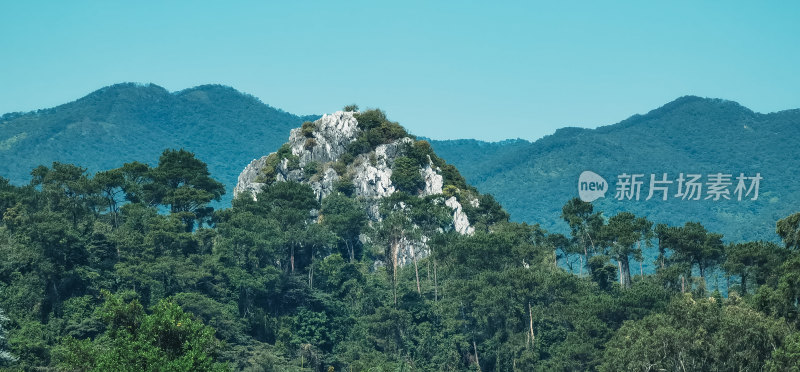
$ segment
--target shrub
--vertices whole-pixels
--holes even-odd
[[[452,185],[460,189],[465,190],[469,189],[464,178],[461,176],[456,167],[450,164],[442,164],[441,168],[441,172],[443,177],[443,183],[446,185]]]
[[[343,111],[348,112],[356,112],[360,109],[359,108],[357,104],[352,104],[344,106]]]
[[[341,192],[343,194],[351,198],[355,190],[355,186],[351,178],[346,176],[341,176],[338,180],[334,182],[333,186],[335,191]]]
[[[379,145],[388,143],[401,138],[409,136],[405,129],[397,123],[389,121],[383,111],[376,109],[372,109],[355,115],[359,127],[362,131],[357,139],[348,146],[347,152],[355,156],[369,152]]]
[[[307,138],[305,142],[304,147],[306,150],[310,150],[315,146],[318,144],[314,138]]]
[[[348,145],[346,153],[352,156],[356,156],[360,154],[369,152],[371,149],[370,143],[368,141],[366,135],[361,134],[356,140],[352,142]]]
[[[262,174],[256,178],[256,182],[266,183],[270,183],[274,182],[278,167],[281,163],[283,159],[288,159],[288,163],[287,165],[290,170],[299,168],[299,158],[291,152],[291,147],[287,144],[282,145],[278,151],[268,156],[266,160],[264,168],[262,170]]]
[[[354,115],[358,123],[358,127],[365,131],[379,126],[388,120],[385,114],[382,110],[376,109],[372,109]]]
[[[313,133],[316,128],[314,123],[309,121],[307,121],[302,124],[301,129],[302,135],[308,138],[313,137]]]
[[[331,165],[332,169],[339,175],[341,176],[345,174],[346,172],[346,164],[344,163],[340,160],[335,162]]]
[[[417,164],[413,159],[403,156],[405,157],[398,157],[392,169],[393,173],[392,172],[391,180],[398,190],[406,192],[413,195],[417,193],[424,185],[424,181],[420,172]]]
[[[442,193],[449,198],[450,197],[455,196],[458,191],[458,188],[452,185],[447,185],[445,186],[444,187]]]
[[[406,149],[406,156],[413,159],[417,162],[419,166],[424,166],[428,164],[428,157],[430,156],[432,161],[436,157],[430,144],[426,141],[422,140],[418,140],[409,145]]]
[[[312,161],[310,162],[309,162],[305,165],[304,172],[306,176],[312,176],[318,173],[319,171],[319,163]]]
[[[348,153],[344,153],[340,158],[340,161],[345,164],[345,165],[350,164],[354,161],[354,157],[352,154]]]

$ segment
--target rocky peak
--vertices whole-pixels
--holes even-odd
[[[459,188],[446,181],[442,167],[450,167],[452,173],[458,173],[435,155],[426,142],[417,140],[408,134],[398,124],[387,121],[382,112],[375,110],[362,113],[339,111],[325,115],[316,121],[304,123],[302,127],[291,130],[288,142],[276,152],[253,161],[240,173],[234,195],[249,191],[256,199],[263,185],[275,182],[294,181],[308,184],[314,191],[319,201],[336,190],[347,189],[349,194],[362,202],[372,223],[381,222],[380,201],[401,189],[414,196],[422,198],[432,195],[438,204],[445,205],[452,210],[452,229],[462,234],[471,234],[475,231],[459,200],[467,200],[472,208],[479,205],[475,190],[465,190],[458,199],[452,193]],[[425,238],[415,241],[403,241],[399,252],[402,265],[409,255],[426,256],[428,251]],[[408,181],[392,176],[399,171]],[[461,185],[464,180],[457,175]]]
[[[275,171],[275,181],[288,181],[307,182],[312,188],[320,200],[333,191],[333,184],[344,176],[352,181],[354,189],[354,197],[371,198],[385,197],[395,192],[396,188],[391,179],[394,162],[415,140],[409,135],[378,145],[371,151],[353,156],[347,152],[349,147],[363,131],[359,126],[354,112],[337,111],[312,122],[308,122],[299,128],[292,129],[289,138],[283,149],[289,150],[292,156],[281,158]],[[269,158],[282,155],[277,152],[258,159],[254,159],[240,174],[234,195],[247,191],[256,195],[267,180],[262,177]],[[426,164],[419,169],[424,185],[420,190],[420,196],[442,194],[443,180],[440,168],[435,166],[429,155]]]
[[[346,151],[348,145],[356,139],[360,131],[358,124],[353,112],[338,111],[331,114],[327,114],[313,122],[313,126],[306,126],[291,130],[288,142],[294,155],[298,156],[301,166],[313,161],[322,164],[338,160]]]

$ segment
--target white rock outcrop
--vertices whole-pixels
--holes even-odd
[[[332,114],[327,114],[314,122],[313,137],[306,137],[303,133],[301,128],[296,128],[290,131],[289,143],[292,153],[300,158],[301,166],[312,161],[322,164],[335,161],[346,151],[348,145],[358,137],[359,129],[353,112],[338,111]],[[309,139],[313,140],[314,146],[307,146]]]
[[[275,182],[294,181],[309,184],[319,200],[333,192],[337,181],[346,175],[353,185],[353,196],[363,201],[370,220],[376,223],[382,219],[379,210],[380,199],[395,193],[396,189],[391,180],[393,163],[414,140],[409,137],[401,138],[390,143],[378,145],[373,151],[356,156],[346,167],[343,174],[338,173],[334,166],[347,151],[349,144],[357,140],[361,131],[353,112],[338,111],[324,116],[313,123],[313,128],[307,128],[305,134],[302,127],[291,130],[288,143],[291,152],[299,160],[291,165],[288,159],[283,159],[275,170]],[[258,182],[267,164],[268,156],[264,156],[249,163],[238,177],[238,183],[234,190],[234,195],[249,191],[255,198],[265,184]],[[428,164],[419,170],[425,185],[418,196],[425,196],[442,194],[444,180],[440,170],[428,156]],[[428,255],[427,238],[423,236],[418,242],[402,240],[399,254],[400,264],[408,263],[414,253],[419,259]],[[453,210],[453,229],[462,234],[472,234],[474,230],[456,197],[451,197],[444,203]],[[317,169],[313,174],[309,171],[312,166]]]
[[[238,176],[237,184],[234,190],[234,197],[243,192],[250,192],[255,197],[258,192],[260,192],[264,184],[256,181],[266,164],[267,155],[258,159],[252,160]]]
[[[472,235],[474,232],[474,228],[470,224],[467,216],[464,212],[462,206],[455,197],[450,197],[444,203],[453,210],[453,215],[454,227],[456,231],[463,235]]]
[[[425,182],[424,188],[422,192],[423,196],[434,195],[441,194],[443,189],[443,176],[435,171],[432,167],[433,165],[429,158],[429,164],[421,169],[422,176]]]

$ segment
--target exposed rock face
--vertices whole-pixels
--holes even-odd
[[[425,186],[423,192],[424,196],[440,194],[442,193],[443,183],[443,179],[442,175],[438,173],[432,168],[430,164],[432,164],[429,158],[429,163],[426,167],[422,169],[423,177],[425,182]]]
[[[313,137],[307,137],[303,133],[301,127],[291,130],[289,141],[292,153],[300,158],[301,166],[312,161],[322,164],[338,160],[341,155],[345,152],[348,145],[358,137],[359,128],[352,112],[345,112],[339,111],[332,114],[326,114],[314,123]],[[311,146],[306,146],[312,138],[315,144]]]
[[[453,210],[453,216],[454,226],[455,230],[463,235],[472,235],[474,232],[474,227],[471,226],[468,220],[467,216],[464,212],[462,207],[455,197],[451,197],[446,200],[445,204]]]
[[[259,175],[265,166],[266,162],[267,156],[251,161],[240,174],[237,181],[237,185],[234,189],[234,197],[243,192],[249,192],[255,196],[260,191],[264,184],[256,181]]]
[[[353,182],[355,186],[356,195],[369,198],[385,197],[390,195],[396,190],[391,181],[392,171],[391,167],[394,165],[394,161],[400,154],[401,147],[405,144],[410,144],[412,140],[406,137],[391,143],[377,146],[374,153],[359,155],[354,162],[353,173]]]
[[[345,175],[352,181],[354,188],[353,196],[364,202],[367,214],[372,222],[378,222],[382,220],[379,208],[380,200],[397,191],[391,180],[394,161],[415,141],[409,137],[401,138],[389,143],[379,145],[371,152],[357,156],[344,168],[344,174],[339,174],[334,168],[334,163],[339,161],[346,152],[349,144],[357,140],[361,131],[354,113],[338,111],[324,116],[313,123],[313,127],[293,129],[290,134],[288,144],[292,154],[298,158],[295,164],[285,158],[280,161],[274,172],[276,182],[291,181],[302,182],[310,185],[319,200],[333,192],[337,181]],[[251,162],[239,176],[234,195],[248,191],[255,197],[264,185],[259,180],[268,164],[268,155]],[[420,175],[425,182],[419,196],[425,196],[442,194],[444,180],[440,170],[428,156],[428,164],[420,169]],[[417,241],[401,240],[398,260],[401,266],[411,262],[415,253],[418,259],[428,255],[427,236]],[[453,210],[453,228],[461,234],[472,234],[474,230],[456,197],[450,197],[445,204]]]

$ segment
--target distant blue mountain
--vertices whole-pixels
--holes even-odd
[[[593,170],[613,184],[619,173],[645,173],[642,200],[646,197],[650,174],[705,173],[762,174],[759,200],[686,201],[674,198],[667,200],[614,201],[614,189],[594,204],[609,216],[625,209],[658,222],[677,224],[695,220],[726,236],[726,240],[775,240],[774,227],[776,220],[800,210],[800,159],[800,109],[760,115],[732,101],[686,96],[645,114],[635,115],[619,123],[594,129],[564,128],[535,142],[516,139],[492,143],[470,139],[430,141],[438,155],[458,168],[468,181],[482,192],[493,194],[515,220],[540,224],[548,230],[565,232],[566,226],[559,217],[562,205],[577,194],[577,177],[583,170]],[[288,138],[289,130],[320,116],[297,116],[266,105],[254,97],[221,85],[206,85],[171,93],[159,86],[127,83],[105,87],[77,100],[54,108],[0,116],[0,175],[19,185],[29,182],[29,172],[36,166],[57,161],[81,165],[93,172],[113,168],[134,160],[155,164],[164,148],[186,148],[208,163],[213,176],[224,183],[228,192],[221,205],[227,205],[240,172],[253,159],[276,150]]]
[[[228,192],[222,203],[230,200],[239,172],[253,159],[275,150],[288,138],[290,129],[300,126],[305,120],[315,120],[319,116],[297,116],[269,106],[254,97],[222,85],[204,85],[172,93],[157,85],[126,83],[103,88],[75,101],[52,108],[25,113],[13,113],[0,116],[0,175],[17,184],[29,183],[29,172],[38,165],[49,165],[55,161],[86,166],[91,172],[119,167],[125,162],[140,161],[155,164],[164,148],[184,148],[191,151],[208,164],[212,175],[224,183]]]
[[[431,141],[436,153],[458,168],[468,181],[482,192],[492,193],[509,212],[514,220],[540,224],[548,230],[566,232],[566,225],[560,218],[561,208],[567,199],[577,196],[578,176],[583,170],[591,170],[604,176],[612,184],[616,183],[616,177],[624,172],[646,174],[640,201],[614,200],[614,189],[610,190],[604,199],[597,200],[594,205],[608,216],[624,210],[647,217],[656,222],[682,224],[687,221],[699,221],[712,230],[725,234],[727,240],[778,240],[774,232],[776,220],[800,210],[800,151],[800,109],[767,114],[756,113],[732,101],[687,96],[680,98],[644,115],[635,115],[619,123],[594,129],[564,128],[535,142],[516,140],[492,143],[470,140]],[[722,173],[754,175],[759,172],[763,178],[758,201],[708,200],[692,201],[671,197],[666,201],[656,198],[646,201],[651,174],[667,173],[674,182],[680,172],[701,174]],[[677,185],[673,183],[672,194],[677,193]],[[737,184],[733,178],[732,192]]]

